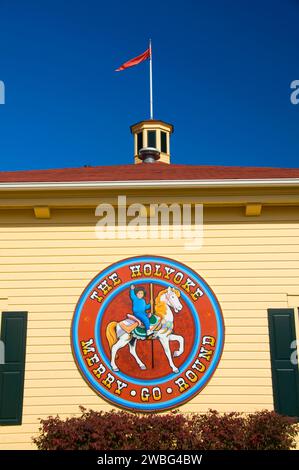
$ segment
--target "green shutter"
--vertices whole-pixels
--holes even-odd
[[[5,364],[0,366],[0,424],[5,425],[17,425],[22,423],[23,394],[24,386],[25,359],[26,345],[27,319],[27,312],[3,312],[1,324],[1,339],[5,345]]]
[[[291,355],[295,348],[291,349],[291,344],[296,338],[294,316],[294,309],[268,309],[270,344],[273,392],[275,411],[281,414],[291,416],[299,416],[299,377],[298,364],[292,364],[291,359]]]

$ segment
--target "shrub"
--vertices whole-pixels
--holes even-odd
[[[195,413],[191,415],[174,412],[159,414],[142,415],[123,411],[98,412],[81,408],[81,416],[62,420],[57,416],[42,420],[38,436],[32,439],[39,450],[246,450],[284,450],[294,448],[297,444],[295,438],[299,430],[293,419],[281,416],[275,413],[266,410],[247,415],[239,413],[229,413],[221,414],[213,409],[204,414]]]
[[[121,411],[102,412],[88,411],[81,407],[82,416],[74,418],[68,418],[64,421],[58,417],[50,417],[45,420],[41,420],[41,424],[39,436],[33,439],[39,450],[119,450],[150,449],[154,450],[167,449],[178,449],[183,448],[184,438],[188,434],[187,421],[184,415],[179,413],[173,413],[161,415],[142,415]]]
[[[298,433],[298,425],[295,425],[296,419],[282,416],[274,412],[270,412],[265,410],[260,412],[247,415],[246,438],[246,449],[255,450],[288,450],[296,447],[296,436]]]
[[[246,418],[239,413],[234,412],[222,414],[214,410],[209,410],[209,412],[205,414],[197,414],[193,416],[191,429],[192,439],[194,443],[197,435],[197,444],[201,449],[208,450],[241,450],[245,448],[246,424]]]

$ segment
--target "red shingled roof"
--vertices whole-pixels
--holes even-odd
[[[207,166],[191,165],[167,164],[160,162],[150,164],[137,164],[89,167],[53,169],[5,172],[0,172],[0,183],[35,182],[70,182],[93,181],[131,181],[154,180],[200,180],[243,179],[270,179],[299,178],[299,168],[280,168],[258,167]]]

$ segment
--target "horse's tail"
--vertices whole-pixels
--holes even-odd
[[[112,347],[117,341],[116,329],[117,323],[116,321],[113,321],[109,323],[106,328],[106,337],[108,341],[110,350],[111,350]]]

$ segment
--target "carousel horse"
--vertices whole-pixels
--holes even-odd
[[[178,358],[184,351],[184,336],[173,334],[174,324],[173,309],[175,313],[180,312],[183,307],[179,299],[180,295],[180,290],[170,287],[159,292],[155,300],[154,314],[150,318],[151,328],[153,332],[149,338],[152,340],[158,339],[163,348],[169,363],[170,367],[174,373],[178,373],[179,369],[174,364],[170,348],[169,341],[177,341],[180,347],[174,352],[173,356]],[[136,350],[136,345],[137,341],[146,339],[146,333],[139,320],[130,314],[125,319],[120,322],[113,321],[108,324],[106,330],[106,335],[111,353],[111,357],[110,361],[112,370],[117,371],[119,370],[116,364],[117,352],[129,344],[129,350],[140,368],[145,371],[146,367],[139,357]]]

